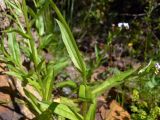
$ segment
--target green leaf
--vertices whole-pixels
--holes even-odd
[[[31,39],[31,37],[27,34],[23,32],[20,30],[15,29],[12,29],[8,30],[3,31],[9,33],[15,32],[19,34],[23,37],[27,39]]]
[[[40,109],[43,111],[46,111],[49,107],[51,103],[49,103],[45,101],[46,102],[42,101],[38,101],[39,105],[40,105]]]
[[[48,44],[49,45],[53,38],[53,34],[50,34],[45,36],[41,39],[40,44],[40,48],[43,49],[43,48],[47,48]]]
[[[38,99],[29,91],[25,89],[24,90],[25,94],[27,97],[27,99],[34,109],[38,114],[41,114],[40,108],[37,106],[39,106],[38,101]]]
[[[72,61],[77,68],[85,75],[86,73],[86,67],[85,63],[82,58],[79,51],[74,38],[72,33],[68,25],[63,16],[55,4],[52,0],[50,0],[51,5],[52,7],[55,11],[59,19],[58,21],[57,19],[57,22],[60,28],[62,36],[63,41],[66,47]]]
[[[25,57],[30,59],[30,60],[34,59],[31,57],[32,52],[31,54],[31,48],[28,40],[27,39],[23,39],[25,40],[20,41],[20,47],[21,53],[25,55]]]
[[[2,34],[2,38],[0,42],[1,46],[1,51],[4,55],[4,57],[10,58],[10,56],[8,52],[5,47],[5,43],[4,40],[5,42],[4,34]],[[7,61],[6,60],[6,62],[7,62]]]
[[[27,5],[26,4],[26,0],[22,0],[22,9],[25,20],[26,27],[27,31],[27,33],[30,37],[29,42],[31,50],[31,54],[32,52],[31,57],[33,58],[34,66],[35,67],[38,65],[40,57],[39,59],[39,57],[37,52],[37,48],[36,47],[34,38],[31,32],[31,25],[29,21],[28,12]]]
[[[36,81],[28,78],[27,80],[30,85],[33,86],[42,96],[41,89],[42,89],[39,83]]]
[[[95,48],[96,61],[97,63],[100,59],[99,52],[99,50],[97,46],[96,44],[94,48]]]
[[[16,72],[12,71],[7,71],[9,72],[4,72],[5,74],[16,77],[17,78],[20,80],[23,80],[21,75]]]
[[[36,13],[35,13],[33,9],[32,11],[32,8],[28,6],[28,10],[29,14],[33,17],[36,17]]]
[[[97,102],[95,98],[94,98],[93,102],[90,106],[85,118],[85,120],[95,120],[95,116],[96,112]]]
[[[13,33],[8,33],[8,46],[11,53],[12,60],[13,60],[16,65],[21,66],[22,62],[21,61],[21,55],[18,43],[17,43],[15,34]]]
[[[63,104],[60,104],[55,102],[51,104],[49,108],[52,112],[65,118],[67,118],[71,120],[83,120],[83,118],[79,113],[75,114],[69,107]]]
[[[38,64],[36,68],[37,72],[39,72],[39,73],[44,69],[45,65],[45,59],[42,59],[40,63]]]
[[[80,53],[74,39],[72,38],[68,32],[68,31],[66,27],[63,23],[57,20],[57,22],[60,28],[62,36],[63,41],[69,54],[71,59],[74,64],[82,73],[86,72],[86,67],[82,58],[80,55]]]
[[[37,7],[39,7],[43,6],[46,1],[47,0],[39,0],[37,3]]]
[[[37,17],[39,18],[37,19],[36,20],[36,28],[37,28],[39,33],[41,36],[45,33],[44,30],[44,20],[42,15]]]
[[[94,96],[93,95],[89,86],[85,85],[81,84],[83,85],[80,85],[79,92],[79,98],[83,101],[92,101]]]
[[[23,76],[27,75],[26,74],[26,72],[20,69],[18,68],[20,67],[15,67],[15,66],[9,63],[7,63],[7,67],[9,68],[9,71],[5,72],[7,74],[11,76],[17,77],[19,80],[23,80]]]
[[[54,67],[54,72],[55,76],[69,64],[69,61],[64,59],[60,60],[54,64],[53,69]]]
[[[53,88],[54,74],[53,64],[49,64],[47,67],[47,74],[43,82],[44,82],[45,88],[45,96],[44,100],[50,101],[52,93]]]
[[[92,94],[97,95],[101,94],[102,92],[112,87],[116,86],[121,83],[123,82],[123,80],[135,72],[137,69],[133,70],[129,70],[124,72],[120,72],[120,73],[113,76],[114,77],[109,78],[99,85],[96,85],[92,91]]]
[[[38,8],[38,12],[34,15],[35,14],[32,14],[34,12],[32,12],[34,10],[28,10],[31,11],[31,13],[32,11],[31,15],[34,17],[30,22],[31,26],[35,23],[36,19],[39,19],[37,18],[43,14],[43,13],[47,14],[45,12],[47,11],[45,11],[47,7],[48,9],[49,4],[49,0],[46,0],[43,6],[39,9]],[[47,19],[48,19],[48,18],[47,17]],[[44,22],[45,22],[45,21],[44,20]]]
[[[59,103],[63,104],[69,107],[72,111],[79,112],[80,111],[80,107],[79,109],[78,104],[74,103],[75,102],[71,99],[64,97],[60,97],[60,102]]]
[[[145,73],[149,73],[151,69],[155,66],[155,62],[151,60],[150,60],[148,64],[146,66],[139,70],[138,74],[141,74],[147,72]]]
[[[20,8],[20,6],[19,2],[14,2],[9,0],[5,0],[5,2],[6,2],[8,6],[7,7],[10,5],[13,9],[14,8],[15,11],[20,15],[22,12]]]
[[[49,109],[48,106],[48,104],[45,105],[46,104],[41,104],[41,103],[39,104],[44,106],[42,107],[45,107],[45,109],[48,108],[48,109],[46,111],[42,112],[42,114],[35,119],[38,120],[45,120],[43,119],[48,120],[52,120],[51,117],[52,119],[52,114],[54,114],[58,115],[58,118],[66,118],[70,120],[83,120],[83,117],[78,113],[76,113],[70,109],[71,108],[67,106],[67,105],[54,102],[49,106]]]
[[[60,116],[58,116],[58,120],[66,120],[64,117]]]
[[[36,116],[36,118],[32,120],[53,120],[52,117],[52,111],[48,109],[46,111],[42,112],[43,113],[38,116]]]

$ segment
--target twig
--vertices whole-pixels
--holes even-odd
[[[119,15],[122,16],[126,16],[137,17],[141,17],[147,15],[145,13],[135,14],[123,13]]]

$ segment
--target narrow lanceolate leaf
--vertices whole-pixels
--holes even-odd
[[[72,61],[77,68],[84,74],[85,74],[86,70],[86,66],[81,56],[77,46],[75,40],[71,31],[66,21],[61,13],[55,4],[52,0],[50,0],[51,7],[54,9],[59,19],[60,20],[57,20],[59,26],[62,34],[62,38],[69,54],[72,60]]]
[[[10,30],[6,30],[3,32],[13,33],[13,32],[17,33],[23,37],[27,39],[31,39],[31,37],[25,33],[20,30],[16,29],[8,29]]]
[[[15,33],[8,33],[8,44],[10,52],[12,59],[15,63],[17,65],[21,65],[21,60],[20,57],[21,59],[20,55],[20,51],[19,46],[16,40]]]
[[[41,114],[41,112],[39,108],[38,107],[38,100],[31,92],[26,89],[24,89],[25,94],[27,97],[26,98],[30,104],[31,104],[35,111],[39,114]]]
[[[17,78],[20,80],[22,80],[22,76],[19,74],[13,71],[7,71],[9,72],[5,72],[5,74],[16,77]]]
[[[48,67],[47,74],[46,78],[44,79],[45,91],[45,98],[44,99],[49,101],[51,97],[53,88],[54,72],[54,70],[52,66],[53,65],[49,65]]]
[[[94,97],[93,102],[90,106],[85,118],[85,120],[95,120],[96,111],[97,103],[96,99]]]
[[[52,112],[65,118],[68,118],[70,120],[83,120],[83,117],[78,113],[76,113],[73,111],[67,106],[63,104],[60,104],[55,102],[51,104],[49,108]]]
[[[79,109],[78,104],[73,101],[73,100],[66,97],[60,97],[60,102],[58,102],[67,106],[73,111],[75,111],[75,113],[79,112],[80,111],[80,107]]]
[[[116,75],[115,75],[112,77],[106,80],[102,83],[101,84],[96,86],[94,90],[93,89],[92,94],[97,94],[97,95],[108,89],[117,85],[123,82],[124,79],[132,74],[133,74],[133,72],[137,71],[135,70],[127,70],[129,71],[122,72]]]
[[[66,27],[63,23],[58,20],[57,21],[57,22],[60,28],[62,36],[63,41],[69,54],[72,61],[77,68],[78,68],[83,74],[86,70],[85,66],[86,67],[82,58],[79,51],[77,46],[74,40],[70,35],[68,32],[67,28]]]

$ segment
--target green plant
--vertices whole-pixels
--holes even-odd
[[[140,99],[139,95],[140,91],[139,93],[136,89],[134,91],[133,89],[132,104],[130,107],[131,107],[131,111],[133,112],[131,115],[132,119],[135,120],[139,119],[140,120],[157,120],[157,119],[160,115],[160,107],[156,105],[151,107],[151,109],[149,105],[146,101]]]
[[[1,61],[7,64],[8,71],[4,73],[13,76],[22,81],[23,89],[25,93],[25,99],[31,109],[36,116],[36,119],[53,119],[57,118],[60,119],[83,120],[93,120],[95,116],[97,102],[96,100],[98,96],[106,90],[112,87],[119,85],[125,79],[135,72],[137,70],[129,70],[118,74],[108,79],[100,84],[97,84],[93,86],[89,82],[87,75],[88,74],[88,70],[84,60],[77,46],[72,33],[68,25],[63,16],[55,4],[52,0],[43,1],[39,0],[33,0],[36,7],[36,12],[26,4],[26,0],[22,0],[22,3],[14,1],[5,0],[8,7],[9,7],[11,11],[16,13],[9,17],[16,23],[16,27],[11,27],[3,32],[3,38],[1,41]],[[44,12],[50,8],[51,6],[58,16],[57,22],[61,32],[63,42],[72,61],[74,65],[80,73],[82,80],[79,84],[73,81],[66,81],[59,83],[55,84],[55,76],[69,63],[64,60],[58,62],[53,59],[49,61],[46,61],[45,56],[41,54],[44,48],[47,41],[54,37],[50,31],[45,33],[44,30],[44,20],[43,16]],[[76,99],[72,99],[62,96],[57,100],[51,92],[58,87],[62,87],[66,85],[72,86],[76,92],[78,96]],[[40,97],[35,95],[26,88],[27,85],[31,86],[38,94]],[[35,38],[32,33],[32,29],[34,29],[34,25],[36,26],[36,30],[38,39]],[[24,63],[27,59],[30,62],[28,70]],[[20,19],[21,14],[24,18],[25,22],[23,25]],[[82,109],[80,112],[79,106],[82,102]],[[41,43],[39,45],[36,44],[36,40]],[[7,36],[7,48],[6,43],[5,39]],[[17,38],[19,34],[21,37]]]
[[[128,81],[126,81],[124,86],[128,88],[122,90],[125,91],[126,94],[129,89],[129,93],[127,94],[131,94],[131,103],[130,107],[131,113],[131,118],[134,120],[157,120],[160,115],[160,107],[159,98],[160,100],[159,92],[160,86],[159,88],[160,81],[158,63],[154,62],[155,61],[150,61],[146,66],[139,70],[137,76],[136,76],[132,78]],[[155,64],[157,64],[156,66],[155,68]]]
[[[106,55],[106,52],[107,54],[110,49],[110,47],[115,38],[119,37],[118,36],[121,32],[122,31],[118,28],[119,29],[116,29],[113,31],[108,32],[108,35],[106,39],[104,45],[104,47],[101,51],[97,46],[96,44],[95,47],[95,53],[96,59],[94,63],[93,63],[95,68],[96,68],[105,62],[107,61],[105,61],[106,57],[105,59]]]

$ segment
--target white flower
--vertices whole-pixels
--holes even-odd
[[[124,26],[125,29],[129,29],[129,24],[124,22],[120,23],[118,23],[118,26],[121,30]]]
[[[159,71],[160,69],[160,64],[158,63],[156,63],[155,66]]]

